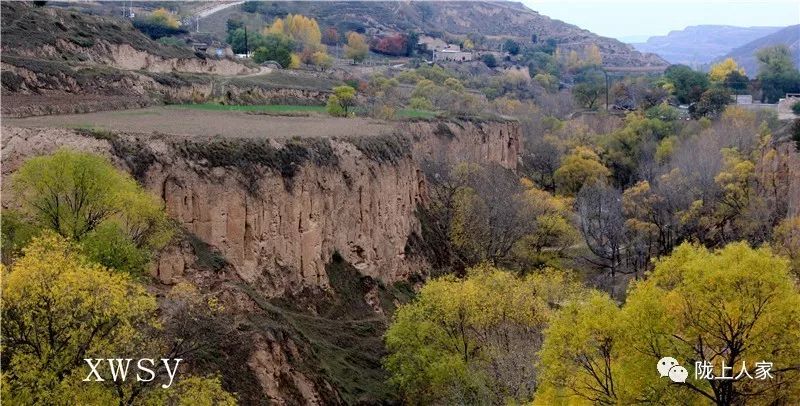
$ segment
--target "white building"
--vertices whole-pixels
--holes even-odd
[[[464,62],[471,61],[475,58],[472,52],[463,51],[456,45],[457,49],[444,49],[440,51],[433,51],[433,62]]]

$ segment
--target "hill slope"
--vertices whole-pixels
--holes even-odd
[[[520,42],[530,44],[534,35],[537,41],[554,40],[564,49],[579,48],[595,43],[600,49],[605,65],[634,67],[667,65],[666,61],[655,55],[642,54],[632,47],[617,40],[600,36],[578,27],[542,15],[517,2],[465,1],[429,1],[399,2],[369,1],[359,2],[325,1],[321,2],[261,2],[256,8],[231,7],[208,17],[200,25],[220,37],[224,37],[226,21],[231,18],[249,21],[256,28],[288,13],[298,13],[316,18],[323,30],[329,27],[335,27],[341,32],[354,30],[371,34],[386,32],[401,32],[412,31],[457,36],[479,34],[485,37],[488,43],[498,45],[502,38],[514,38]]]
[[[752,77],[756,75],[758,71],[758,62],[755,55],[759,49],[764,47],[778,45],[782,44],[787,46],[792,54],[796,66],[800,67],[800,25],[794,25],[782,29],[769,35],[760,38],[739,47],[731,51],[720,59],[731,57],[735,59],[739,65],[743,67],[748,75]]]
[[[639,51],[655,53],[673,64],[684,64],[692,66],[704,65],[729,52],[735,48],[762,37],[779,31],[782,27],[740,27],[720,25],[700,25],[696,26],[689,26],[682,30],[672,31],[664,36],[653,36],[643,43],[635,43],[631,44]]]

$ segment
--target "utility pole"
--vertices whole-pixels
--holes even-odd
[[[245,43],[245,54],[246,56],[249,55],[248,38],[247,30],[246,25],[244,25]]]

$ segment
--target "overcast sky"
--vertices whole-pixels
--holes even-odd
[[[691,25],[711,24],[716,25],[755,26],[786,26],[800,23],[800,0],[764,0],[760,1],[714,0],[590,0],[521,0],[530,8],[544,15],[576,25],[601,35],[616,38],[639,36],[665,35],[672,30],[679,30]]]

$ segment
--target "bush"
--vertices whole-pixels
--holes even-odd
[[[412,97],[409,104],[410,108],[414,109],[425,110],[433,110],[433,106],[431,102],[427,99],[423,97]]]
[[[343,117],[347,115],[340,103],[339,98],[335,95],[331,95],[328,99],[326,107],[326,110],[329,115],[336,117]]]
[[[188,33],[184,28],[176,28],[168,26],[150,20],[138,19],[133,20],[133,26],[148,36],[152,39],[156,40],[165,37]]]
[[[492,54],[485,54],[481,56],[481,59],[487,67],[492,68],[496,67],[497,66],[497,62],[495,56]]]
[[[798,101],[794,103],[791,108],[794,114],[799,115],[800,115],[800,101]]]

